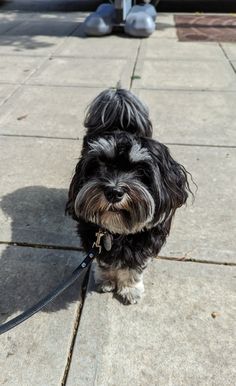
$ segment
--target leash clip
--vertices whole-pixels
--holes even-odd
[[[96,240],[93,244],[92,246],[94,249],[94,247],[98,248],[98,254],[100,254],[102,249],[101,245],[101,241],[102,237],[107,233],[105,232],[100,229],[99,230],[95,235],[96,235]]]

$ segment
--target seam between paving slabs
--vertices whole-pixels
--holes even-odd
[[[63,245],[49,244],[43,244],[33,243],[23,242],[5,241],[0,241],[0,245],[16,246],[21,247],[25,247],[39,249],[50,249],[70,251],[83,251],[83,248],[81,247],[76,247]]]
[[[7,37],[5,35],[9,33],[13,28],[14,31],[14,29],[19,27],[21,23],[22,25],[25,21],[26,20],[22,20],[20,21],[19,21],[15,24],[17,25],[9,26],[1,35],[1,37],[5,37],[3,38]]]
[[[61,386],[65,386],[67,382],[68,377],[73,354],[75,342],[80,323],[81,317],[82,317],[83,309],[86,299],[87,288],[90,274],[90,268],[91,270],[90,266],[87,271],[83,280],[82,285],[81,298],[77,309],[75,321],[74,320],[73,330],[68,353],[65,367],[61,383]]]
[[[81,317],[83,304],[85,299],[83,298],[78,306],[76,311],[76,315],[73,327],[72,335],[70,339],[70,343],[65,366],[61,382],[61,386],[64,386],[66,383],[70,367],[73,350],[77,333],[78,330],[80,317]]]
[[[132,89],[133,81],[135,78],[135,73],[137,65],[142,44],[142,40],[140,38],[139,41],[139,45],[138,45],[135,59],[133,69],[130,80],[130,84],[129,89],[130,90]]]
[[[206,264],[217,265],[232,266],[236,266],[236,263],[228,262],[220,262],[213,260],[208,260],[204,259],[202,260],[194,258],[180,257],[159,256],[153,258],[156,260],[165,260],[183,263],[190,263],[188,262],[195,263]]]
[[[200,147],[217,148],[236,148],[236,145],[223,145],[207,144],[198,144],[182,143],[176,143],[166,142],[165,144],[169,146],[181,146],[196,147]]]
[[[45,57],[45,60],[44,60],[38,65],[36,67],[32,72],[32,73],[28,75],[29,76],[25,78],[24,81],[14,82],[13,83],[7,82],[0,82],[0,84],[10,85],[14,85],[17,87],[3,100],[1,104],[0,102],[0,107],[2,106],[12,97],[23,87],[28,80],[29,79],[37,72],[40,68],[48,59],[48,57]]]
[[[48,84],[42,83],[31,83],[29,82],[26,84],[18,82],[14,82],[0,81],[1,86],[2,85],[16,85],[28,87],[44,87],[48,88],[52,87],[63,88],[79,88],[96,89],[100,89],[104,87],[104,85],[94,84],[93,85],[89,84],[83,84],[79,83],[75,84],[62,84],[46,83]],[[230,93],[235,93],[236,89],[232,89],[232,90],[220,88],[219,89],[201,88],[194,88],[196,89],[188,88],[172,88],[154,87],[150,88],[143,86],[141,87],[133,87],[133,90],[138,91],[142,90],[151,92],[155,91],[168,92],[166,91],[177,92],[197,92],[195,93],[204,92],[208,93],[210,92],[215,93],[219,92]],[[46,59],[50,59],[49,55]],[[118,58],[114,58],[115,61]],[[111,86],[107,86],[105,87],[109,87]]]
[[[57,55],[56,54],[56,53],[60,48],[66,41],[66,40],[74,34],[79,27],[80,29],[80,25],[76,25],[78,26],[75,26],[71,32],[66,36],[62,40],[57,46],[54,51],[52,51],[49,57],[51,58]],[[81,23],[81,21],[78,21],[78,23]]]
[[[82,139],[82,135],[80,139],[80,137],[60,137],[39,135],[15,134],[0,133],[0,137],[7,137],[12,138],[10,137],[17,138],[34,138],[45,139],[62,140],[77,141],[81,141]],[[217,148],[221,148],[232,149],[236,148],[236,145],[221,145],[209,144],[205,144],[193,143],[195,144],[188,143],[168,142],[163,142],[168,146],[176,146],[197,147]]]
[[[64,246],[48,244],[40,244],[23,242],[5,241],[0,241],[0,245],[4,245],[11,246],[27,248],[42,249],[62,250],[69,251],[74,251],[83,252],[84,250],[82,247]],[[224,261],[220,262],[213,260],[199,259],[182,256],[181,257],[173,256],[160,256],[162,255],[154,257],[155,260],[167,260],[177,262],[187,263],[188,262],[205,264],[220,265],[236,266],[236,263],[226,262]]]
[[[4,105],[9,99],[15,95],[17,91],[21,88],[22,85],[20,84],[10,84],[13,86],[15,85],[16,87],[14,89],[7,97],[3,98],[2,102],[0,103],[0,107]]]
[[[219,44],[218,42],[219,46],[221,49],[224,55],[227,60],[227,61],[230,65],[236,75],[236,70],[231,60],[227,54],[227,53],[224,48],[223,49],[222,43],[219,42]]]

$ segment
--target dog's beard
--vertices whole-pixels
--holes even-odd
[[[144,185],[139,182],[123,183],[122,186],[126,191],[121,201],[114,203],[110,203],[105,197],[102,186],[98,181],[93,180],[85,184],[79,192],[75,201],[75,212],[77,216],[82,218],[87,221],[94,223],[108,230],[113,233],[123,234],[136,233],[149,226],[153,218],[155,210],[155,206],[154,201],[151,195]]]

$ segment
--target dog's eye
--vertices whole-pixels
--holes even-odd
[[[143,164],[136,165],[135,171],[136,171],[137,178],[141,180],[144,184],[149,185],[151,180],[152,180],[152,170],[150,168],[147,164],[143,163]]]
[[[103,155],[100,155],[97,159],[98,162],[100,166],[107,166],[105,165],[109,164],[110,161],[111,160]]]
[[[100,167],[106,168],[104,167],[106,167],[106,163],[103,161],[99,160],[98,162]]]
[[[95,158],[91,160],[86,164],[85,168],[84,173],[85,174],[87,178],[88,177],[92,176],[96,174],[99,166],[99,162],[98,159]]]
[[[97,165],[99,168],[99,169],[104,171],[108,169],[110,167],[111,163],[108,159],[106,159],[103,157],[99,157],[97,160]]]

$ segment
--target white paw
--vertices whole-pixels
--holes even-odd
[[[105,293],[106,292],[111,292],[115,290],[115,283],[111,281],[105,281],[103,282],[98,284],[97,287],[98,291],[101,292]]]
[[[118,294],[122,299],[125,304],[137,304],[141,299],[144,292],[144,287],[142,283],[140,283],[140,284],[134,287],[124,287],[118,290]]]

